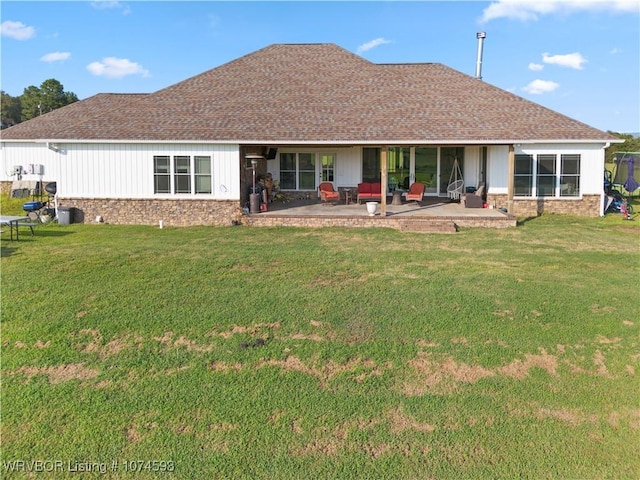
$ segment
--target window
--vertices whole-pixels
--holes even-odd
[[[190,156],[174,156],[174,171],[175,193],[191,193]]]
[[[578,196],[580,193],[580,155],[574,154],[561,154],[560,169],[561,174],[560,179],[560,196]]]
[[[298,190],[313,190],[316,188],[315,179],[316,172],[315,171],[315,154],[309,153],[301,153],[299,156],[299,183]]]
[[[410,181],[409,173],[410,167],[410,147],[391,147],[388,149],[387,160],[388,182],[388,187],[390,191],[396,190],[398,188],[403,188],[408,189]]]
[[[170,193],[170,156],[154,156],[154,193]]]
[[[533,155],[515,155],[514,186],[514,196],[532,196],[533,164]]]
[[[323,154],[320,156],[321,168],[321,180],[324,182],[333,182],[335,174],[335,154]]]
[[[173,162],[170,156],[154,156],[154,193],[159,194],[212,194],[212,165],[210,156],[193,156],[179,155],[173,157]]]
[[[536,186],[537,196],[541,197],[548,196],[555,196],[556,176],[556,155],[537,155],[537,165]]]
[[[207,156],[195,156],[194,159],[195,169],[195,194],[208,194],[212,193],[211,164],[211,157]]]
[[[280,188],[286,190],[314,190],[316,187],[316,153],[280,153]]]
[[[381,164],[380,160],[381,152],[381,148],[363,148],[362,163],[362,182],[379,182],[381,179]]]
[[[515,155],[514,192],[515,196],[558,197],[580,196],[580,154],[538,154],[534,159],[534,155]]]
[[[426,187],[425,193],[429,193],[434,194],[438,192],[437,188],[438,184],[437,174],[438,172],[438,149],[435,147],[416,147],[415,152],[415,181],[424,183]],[[408,189],[410,183],[403,179],[403,188]]]
[[[297,163],[297,154],[293,153],[280,153],[280,183],[281,189],[292,190],[297,189],[296,179]]]

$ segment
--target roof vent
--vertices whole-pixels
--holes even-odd
[[[478,32],[477,34],[478,44],[477,57],[476,74],[476,78],[480,80],[482,79],[482,66],[483,46],[484,38],[486,38],[486,32]]]

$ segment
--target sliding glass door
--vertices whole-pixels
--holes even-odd
[[[442,196],[447,194],[447,188],[452,181],[456,178],[456,163],[460,170],[459,179],[464,163],[464,147],[441,147],[440,152],[440,181],[439,192]]]
[[[455,177],[454,167],[457,159],[459,168],[462,170],[464,162],[464,147],[389,147],[387,154],[388,187],[390,191],[397,188],[406,190],[413,182],[421,182],[425,184],[425,195],[440,196],[446,195],[451,176]],[[362,163],[362,182],[376,182],[381,180],[381,148],[363,148]]]
[[[415,181],[425,183],[425,195],[434,195],[438,193],[437,175],[438,173],[438,151],[437,147],[415,147]]]

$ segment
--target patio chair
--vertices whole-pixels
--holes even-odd
[[[464,184],[464,180],[456,180],[448,185],[447,190],[447,194],[450,199],[459,200],[463,190]]]
[[[479,187],[475,192],[471,193],[465,193],[461,198],[462,205],[466,208],[483,208],[484,204],[483,196],[485,187],[484,183],[480,183]]]
[[[409,191],[407,192],[406,197],[407,202],[413,201],[419,204],[423,199],[425,188],[425,184],[421,182],[414,182],[410,187]]]
[[[425,184],[421,182],[415,182],[411,184],[407,193],[407,202],[415,202],[419,205],[424,195]]]
[[[320,198],[323,203],[330,202],[334,200],[339,201],[340,197],[339,192],[335,191],[332,183],[328,182],[324,182],[319,185]]]

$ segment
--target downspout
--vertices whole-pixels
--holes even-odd
[[[513,215],[514,203],[514,184],[515,162],[515,149],[513,144],[509,145],[508,160],[508,188],[507,209],[508,213]]]

